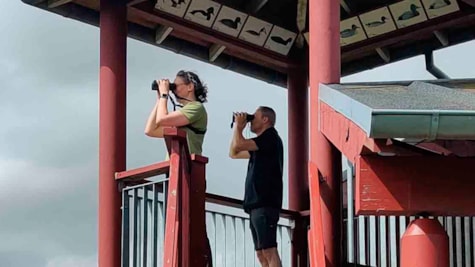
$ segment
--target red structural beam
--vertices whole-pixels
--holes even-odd
[[[308,252],[319,259],[311,261],[311,266],[326,267],[335,267],[342,266],[343,253],[342,248],[342,234],[341,175],[341,152],[326,139],[319,128],[321,109],[319,105],[319,88],[320,84],[340,83],[341,65],[340,36],[340,2],[332,0],[309,1],[309,78],[310,82],[309,105],[309,145],[309,164],[314,164],[323,178],[319,192],[319,196],[311,193],[310,203],[311,209],[310,216],[312,236],[310,242],[319,242],[313,245],[313,250]],[[311,180],[319,178],[315,174],[309,173],[309,184],[311,188],[316,181]],[[317,231],[315,223],[322,223],[323,231]],[[321,254],[320,248],[324,248],[324,259]],[[324,265],[318,264],[321,260],[325,261]],[[319,237],[320,232],[324,237]]]
[[[450,216],[475,216],[475,200],[473,196],[475,189],[473,170],[475,163],[475,158],[466,158],[435,156],[392,157],[370,156],[360,156],[356,162],[356,191],[355,198],[356,214],[361,215],[414,215],[420,213],[427,213],[431,215]]]
[[[98,266],[103,267],[115,267],[120,266],[121,258],[120,254],[121,244],[121,194],[117,189],[117,183],[114,178],[116,172],[125,170],[126,166],[126,43],[127,31],[126,8],[124,1],[101,0],[100,27],[100,75],[99,156],[99,200],[98,223]]]

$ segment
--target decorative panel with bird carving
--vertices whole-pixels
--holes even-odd
[[[174,15],[179,17],[183,17],[189,4],[190,4],[191,0],[157,0],[155,7],[157,9]]]
[[[270,34],[266,42],[264,47],[268,49],[281,54],[286,55],[288,54],[294,42],[297,35],[296,33],[274,25]]]
[[[340,22],[340,45],[343,46],[347,45],[367,39],[366,33],[365,32],[358,18],[359,17],[353,17],[348,19],[347,19]]]
[[[212,28],[215,30],[225,33],[234,37],[238,36],[247,18],[247,14],[236,10],[226,6],[223,6],[220,11],[216,19]]]
[[[193,0],[190,5],[188,9],[184,18],[207,27],[211,27],[222,5],[214,1],[204,0]]]
[[[360,15],[359,17],[368,36],[368,37],[372,37],[393,31],[397,29],[392,17],[387,7],[383,7]]]
[[[404,0],[406,1],[399,2],[389,6],[391,12],[396,22],[397,28],[402,28],[417,24],[427,20],[427,18],[423,8],[422,3],[418,0]]]
[[[458,4],[456,0],[422,0],[424,7],[426,11],[427,15],[430,19],[433,18],[441,16],[455,12],[459,10],[459,8]]]
[[[258,19],[252,16],[249,16],[239,36],[240,40],[241,39],[259,46],[263,46],[272,28],[272,24],[268,22]]]

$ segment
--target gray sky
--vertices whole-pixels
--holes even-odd
[[[96,266],[98,147],[98,98],[99,32],[97,28],[25,5],[19,0],[2,1],[0,12],[0,28],[3,40],[0,44],[0,122],[0,234],[0,266],[21,267],[43,267]],[[246,162],[227,159],[227,149],[231,134],[229,126],[232,111],[239,110],[253,112],[258,105],[274,106],[278,116],[277,128],[287,145],[287,113],[286,90],[133,40],[128,40],[127,167],[132,168],[161,161],[165,153],[162,140],[148,138],[143,133],[144,125],[156,96],[149,89],[151,80],[162,77],[173,78],[178,69],[195,70],[210,88],[209,102],[206,106],[209,114],[209,129],[204,146],[204,154],[210,158],[207,175],[208,191],[237,198],[242,198]],[[343,81],[368,81],[433,79],[425,70],[423,58],[417,57],[409,60],[344,78]],[[462,78],[475,77],[475,69],[471,64],[475,59],[475,41],[439,51],[435,55],[435,63],[451,77]]]

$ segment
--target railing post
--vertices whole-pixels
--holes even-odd
[[[181,206],[180,202],[181,194],[179,177],[180,179],[180,168],[182,165],[180,154],[181,150],[180,138],[177,133],[174,137],[173,133],[165,133],[165,136],[170,158],[169,185],[168,195],[166,196],[167,200],[166,215],[164,246],[164,254],[163,267],[175,267],[182,266],[180,257],[181,253],[179,229],[180,229]]]
[[[205,201],[206,189],[206,171],[205,167],[208,162],[208,158],[197,155],[191,155],[192,161],[190,183],[191,181],[190,192],[190,201],[194,207],[190,211],[190,222],[191,228],[189,237],[190,245],[193,249],[190,254],[190,266],[198,266],[196,267],[206,266],[208,260],[211,261],[211,252],[208,243],[206,233]]]

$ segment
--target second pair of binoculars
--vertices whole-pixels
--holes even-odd
[[[247,122],[251,122],[255,117],[255,115],[246,113],[246,120]],[[233,126],[234,121],[235,123],[235,114],[237,113],[233,112],[231,125],[231,129]]]
[[[151,89],[155,91],[159,91],[159,87],[157,81],[155,80],[152,82]],[[169,90],[173,92],[174,91],[176,90],[176,84],[174,83],[169,83]]]

